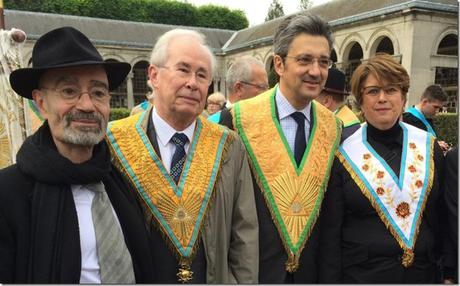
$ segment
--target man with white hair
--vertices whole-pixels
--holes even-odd
[[[235,61],[230,67],[226,76],[226,82],[228,98],[227,102],[222,111],[212,115],[208,119],[210,121],[221,124],[233,129],[232,119],[230,111],[233,105],[238,101],[254,97],[265,91],[269,88],[267,72],[262,62],[251,56],[243,56]]]
[[[252,182],[244,146],[236,133],[199,117],[204,108],[215,65],[215,60],[211,51],[205,44],[203,35],[191,30],[175,29],[166,33],[159,38],[152,51],[148,73],[155,95],[155,104],[146,111],[116,122],[109,126],[108,139],[119,166],[134,186],[143,204],[148,223],[151,228],[153,250],[155,254],[153,270],[158,283],[175,283],[180,282],[203,283],[258,283],[258,226]]]

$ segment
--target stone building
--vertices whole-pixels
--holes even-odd
[[[53,29],[64,26],[71,26],[80,30],[90,39],[100,52],[105,61],[122,61],[130,63],[133,68],[122,85],[112,93],[111,107],[126,107],[130,108],[143,101],[148,90],[146,70],[149,64],[150,53],[157,38],[167,31],[178,27],[178,26],[159,24],[133,22],[64,15],[21,11],[5,10],[5,23],[6,29],[17,28],[26,32],[28,39],[24,47],[24,61],[26,66],[30,62],[33,46],[36,40],[43,34]],[[236,31],[204,28],[184,27],[197,30],[206,35],[207,41],[215,54],[221,54],[221,48]],[[210,86],[211,92],[219,87]],[[218,65],[223,64],[219,60]]]
[[[359,64],[379,52],[387,52],[397,58],[408,71],[411,77],[411,86],[408,96],[408,105],[415,104],[426,86],[433,83],[440,83],[449,95],[449,111],[457,111],[458,73],[458,2],[453,0],[333,0],[324,4],[310,8],[309,13],[319,15],[329,22],[334,31],[335,42],[331,56],[337,67],[345,72],[348,79]],[[7,29],[14,27],[24,30],[29,36],[25,57],[29,60],[33,42],[43,33],[59,26],[69,25],[78,28],[93,41],[105,59],[130,62],[133,68],[125,84],[114,93],[112,107],[130,107],[144,99],[144,95],[147,91],[145,70],[148,65],[149,52],[155,40],[159,35],[177,26],[119,21],[60,15],[5,10],[5,21]],[[272,43],[274,30],[282,19],[278,18],[265,23],[237,31],[202,28],[195,28],[206,35],[218,61],[218,69],[209,92],[218,90],[225,93],[225,77],[226,71],[236,58],[245,55],[255,56],[265,63],[267,71],[272,70]]]

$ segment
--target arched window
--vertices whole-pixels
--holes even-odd
[[[123,107],[126,108],[127,106],[127,79],[125,79],[121,85],[116,89],[110,92],[111,94],[111,99],[110,104],[111,108],[119,108]],[[106,62],[118,62],[118,60],[114,59],[107,59]]]
[[[458,68],[450,67],[446,67],[440,66],[436,67],[435,82],[436,83],[441,85],[448,96],[446,107],[448,112],[458,112],[458,103],[457,99],[458,87]],[[458,36],[454,34],[449,34],[442,39],[438,47],[437,53],[438,55],[457,56],[458,54]]]
[[[379,44],[378,45],[376,51],[376,53],[386,53],[392,55],[394,54],[394,49],[392,41],[387,37],[383,37]]]
[[[350,81],[353,73],[357,67],[361,64],[361,60],[363,59],[363,51],[359,43],[355,42],[350,50],[348,58],[348,63],[345,69],[346,81],[346,88],[347,90],[351,90]]]
[[[331,59],[333,63],[333,67],[336,67],[337,59],[337,55],[335,50],[333,49],[331,52],[330,59]]]
[[[442,55],[458,55],[458,36],[454,34],[449,34],[442,39],[438,47],[437,54]]]
[[[150,89],[147,84],[147,78],[148,80],[147,72],[149,64],[147,61],[138,61],[133,67],[133,87],[134,103],[135,105],[139,104],[145,100],[146,100],[146,95],[150,90]]]

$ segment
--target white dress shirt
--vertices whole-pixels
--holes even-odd
[[[174,153],[176,148],[175,144],[171,142],[171,139],[175,133],[184,133],[187,137],[189,141],[185,144],[184,148],[187,154],[188,153],[189,147],[193,139],[193,136],[196,124],[196,120],[185,129],[180,131],[175,129],[169,125],[166,121],[161,118],[154,107],[152,113],[152,120],[154,125],[162,162],[168,173],[170,172],[170,167],[172,159]]]
[[[80,284],[101,284],[99,261],[97,251],[96,238],[92,216],[91,206],[95,193],[87,188],[83,185],[71,185],[72,192],[76,208],[78,220],[80,238],[81,258],[81,269]],[[112,205],[112,209],[115,219],[120,227],[119,221]]]
[[[297,124],[295,120],[290,115],[295,112],[300,112],[304,114],[306,121],[305,127],[306,141],[308,145],[310,126],[310,119],[311,101],[303,110],[297,110],[292,106],[281,92],[278,86],[276,90],[275,98],[275,102],[277,106],[278,114],[280,122],[281,128],[288,143],[294,154],[295,138],[297,128]]]

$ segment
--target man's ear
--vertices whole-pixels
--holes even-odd
[[[148,68],[148,75],[150,83],[153,86],[151,87],[157,88],[158,86],[158,75],[159,71],[158,67],[152,64],[150,64]]]
[[[241,100],[242,89],[243,87],[243,83],[239,82],[241,81],[236,81],[233,87],[234,94],[236,95],[237,99],[237,100]]]
[[[284,63],[282,58],[278,55],[274,55],[273,62],[274,60],[274,68],[277,74],[281,77],[284,72]]]
[[[327,95],[324,96],[324,104],[326,107],[330,107],[330,104],[332,100],[332,96],[327,94]]]
[[[48,106],[47,106],[44,98],[44,94],[41,90],[37,89],[34,89],[32,92],[32,97],[36,104],[39,110],[41,115],[45,120],[49,118],[47,116],[48,114]]]

